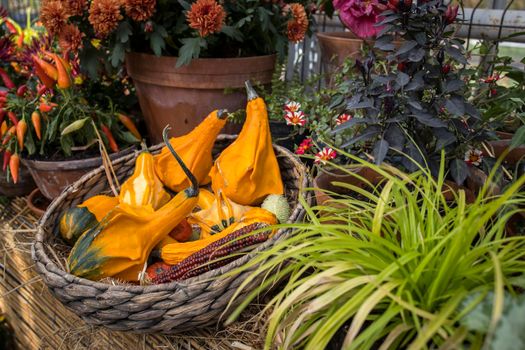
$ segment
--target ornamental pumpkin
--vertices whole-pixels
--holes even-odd
[[[166,127],[163,136],[168,148],[179,163],[190,181],[191,187],[181,191],[162,207],[156,211],[150,211],[143,208],[120,203],[103,219],[95,226],[85,231],[74,246],[68,259],[69,270],[76,276],[97,280],[107,277],[114,277],[126,281],[137,281],[153,248],[164,238],[186,217],[193,211],[197,204],[199,190],[197,181],[181,159],[169,144],[167,135],[168,127]]]
[[[75,207],[70,208],[63,213],[59,221],[59,225],[58,226],[60,234],[65,241],[70,244],[74,244],[83,232],[99,223],[118,203],[119,201],[117,197],[102,195],[97,195],[86,200],[81,204]]]
[[[200,185],[204,185],[210,182],[209,173],[212,166],[212,149],[218,134],[226,122],[227,110],[215,110],[206,117],[196,128],[186,135],[170,139],[170,144],[180,156],[184,162],[197,179]],[[188,180],[178,163],[172,157],[167,147],[164,147],[159,155],[155,156],[156,173],[165,186],[176,192],[178,192],[189,186]]]
[[[246,120],[240,134],[236,140],[222,152],[216,161],[210,173],[212,180],[212,188],[214,192],[222,190],[227,197],[237,203],[244,205],[259,205],[268,194],[283,194],[283,185],[277,159],[273,149],[266,106],[262,98],[258,96],[248,80],[246,84],[248,96],[248,102],[246,110]]]
[[[198,225],[201,229],[201,239],[220,232],[235,222],[239,221],[246,212],[253,207],[240,205],[228,199],[220,189],[214,196],[214,202],[207,208],[191,214],[188,220],[189,223]]]
[[[187,242],[167,244],[162,247],[160,255],[164,262],[170,265],[174,265],[180,262],[186,258],[211,244],[246,226],[256,223],[262,223],[270,225],[277,224],[277,220],[274,214],[262,208],[254,207],[245,213],[242,218],[222,231],[218,233],[199,240]]]
[[[155,172],[155,163],[153,155],[146,149],[138,156],[135,162],[135,168],[134,173],[123,183],[119,196],[120,203],[124,203],[134,207],[151,207],[150,210],[157,210],[169,201],[171,197],[165,190],[162,183]]]

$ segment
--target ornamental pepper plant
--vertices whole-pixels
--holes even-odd
[[[373,160],[377,164],[387,162],[410,172],[422,167],[437,171],[442,150],[446,153],[446,169],[457,184],[463,184],[468,175],[470,167],[480,166],[482,143],[490,137],[488,131],[492,128],[490,120],[483,120],[479,112],[471,102],[467,101],[469,73],[466,69],[467,62],[462,40],[454,37],[454,27],[459,5],[446,4],[441,0],[419,2],[390,0],[385,11],[381,13],[374,49],[363,61],[357,60],[355,66],[358,76],[349,83],[349,89],[345,99],[335,95],[333,102],[338,111],[353,115],[352,119],[335,128],[334,133],[345,132],[349,129],[353,130],[353,137],[349,138],[340,146],[344,149]],[[393,42],[394,38],[403,42],[397,49]],[[374,55],[379,50],[382,55]],[[376,59],[380,56],[386,59]]]
[[[243,57],[278,53],[281,58],[285,56],[288,41],[296,42],[302,40],[308,30],[310,11],[305,0],[288,1],[234,0],[221,1],[211,0],[180,1],[157,0],[97,0],[89,1],[43,0],[41,8],[40,19],[51,35],[55,36],[63,50],[70,50],[79,53],[83,67],[90,73],[91,77],[97,77],[101,68],[120,67],[124,61],[125,52],[140,52],[179,57],[177,65],[188,64],[193,58],[204,57],[222,58],[231,57]]]
[[[86,93],[96,89],[90,84],[85,82],[78,68],[78,58],[67,53],[61,54],[55,51],[47,34],[41,27],[30,40],[19,47],[12,46],[0,52],[3,58],[1,70],[3,85],[0,89],[0,146],[3,153],[3,168],[11,173],[12,180],[16,183],[20,156],[48,159],[62,159],[70,157],[79,157],[83,154],[98,155],[97,140],[101,140],[110,152],[117,152],[120,148],[140,142],[141,137],[132,118],[119,111],[118,106],[106,97],[102,98]],[[10,44],[12,35],[7,35]],[[120,86],[116,83],[113,88]]]

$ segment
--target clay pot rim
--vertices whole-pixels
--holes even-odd
[[[39,195],[45,198],[46,198],[41,192],[39,188],[37,187],[29,194],[26,200],[26,202],[31,211],[35,214],[40,217],[45,213],[45,210],[43,210],[39,208],[33,204],[33,200]]]
[[[66,160],[56,161],[41,160],[21,158],[22,162],[26,167],[41,170],[50,171],[54,170],[58,171],[69,170],[75,170],[80,168],[89,167],[97,167],[101,165],[101,156],[96,156],[83,159]],[[136,147],[132,146],[120,151],[109,155],[110,159],[116,159],[128,154],[136,150]]]
[[[229,57],[206,58],[198,58],[192,59],[190,65],[202,63],[203,64],[226,62],[249,63],[254,61],[258,61],[266,59],[270,60],[277,56],[277,53],[272,53],[274,54],[258,55],[243,57]],[[167,60],[177,60],[179,56],[164,56],[166,55],[158,56],[154,55],[154,54],[138,52],[129,52],[125,54],[128,57],[139,57],[144,59]],[[182,69],[188,66],[184,66],[177,69]]]
[[[316,36],[324,39],[324,38],[336,41],[367,41],[364,39],[362,39],[358,37],[353,33],[349,31],[335,31],[333,32],[318,32],[317,31]]]

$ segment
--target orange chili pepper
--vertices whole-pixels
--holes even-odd
[[[9,165],[13,182],[16,184],[18,182],[19,176],[19,167],[20,159],[18,154],[14,154],[10,156]]]
[[[122,124],[139,140],[141,140],[141,135],[135,125],[131,118],[123,114],[117,112],[117,116]]]
[[[6,133],[2,142],[2,145],[6,145],[15,134],[16,132],[16,127],[14,126],[12,126]]]
[[[36,134],[38,139],[41,140],[41,117],[39,112],[38,111],[34,111],[31,116],[32,123]]]
[[[46,88],[52,89],[55,85],[55,81],[49,76],[45,73],[41,66],[37,64],[34,65],[35,73]]]
[[[49,55],[53,58],[58,74],[57,83],[58,87],[62,89],[66,89],[70,87],[71,85],[71,78],[66,68],[66,66],[64,62],[61,57],[55,54],[51,54]]]
[[[47,113],[53,110],[53,108],[57,106],[57,104],[55,103],[51,103],[41,102],[39,106],[39,111],[43,113]]]
[[[6,133],[8,129],[7,122],[4,120],[1,124],[0,129],[0,133],[2,137],[3,137],[5,133]]]
[[[24,141],[27,130],[27,124],[25,120],[23,119],[17,124],[16,128],[16,132],[20,151],[22,151],[24,146]]]
[[[17,46],[18,48],[22,48],[24,39],[24,33],[25,32],[21,31],[17,39]]]
[[[118,152],[119,150],[118,146],[110,130],[106,125],[102,124],[101,125],[101,129],[105,135],[108,140],[109,145],[110,149],[114,152]]]
[[[55,81],[57,81],[58,77],[58,73],[57,68],[50,63],[40,58],[36,55],[32,55],[33,62],[37,65],[41,67],[41,68],[45,73],[46,75]]]

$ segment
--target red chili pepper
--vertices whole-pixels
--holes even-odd
[[[17,124],[18,126],[18,120],[16,116],[13,111],[8,111],[7,114],[12,123],[16,126]]]
[[[7,150],[5,150],[3,157],[3,171],[6,171],[7,167],[9,164],[10,159],[12,154],[11,155],[11,151]]]
[[[451,69],[451,65],[450,64],[447,64],[443,65],[442,69],[442,73],[444,74],[448,74],[449,73]]]
[[[14,89],[16,86],[12,81],[6,72],[1,67],[0,69],[0,76],[2,79],[4,83],[5,87],[6,87],[9,89]]]
[[[16,93],[18,95],[16,96],[22,97],[24,96],[28,89],[26,85],[24,83],[23,85],[19,86]]]
[[[37,96],[41,96],[47,91],[48,87],[45,85],[43,85],[39,87],[37,91]]]
[[[6,113],[6,111],[2,108],[0,108],[0,123],[1,125],[4,120]]]
[[[6,26],[11,34],[17,34],[17,31],[15,26],[8,20],[5,22]]]
[[[0,96],[0,104],[4,105],[7,101],[7,96]]]
[[[110,149],[114,152],[118,152],[119,150],[118,146],[110,130],[106,125],[102,124],[101,125],[101,129],[105,135],[108,140],[109,145]]]
[[[6,90],[0,90],[0,97],[6,97],[8,93],[8,91]]]

